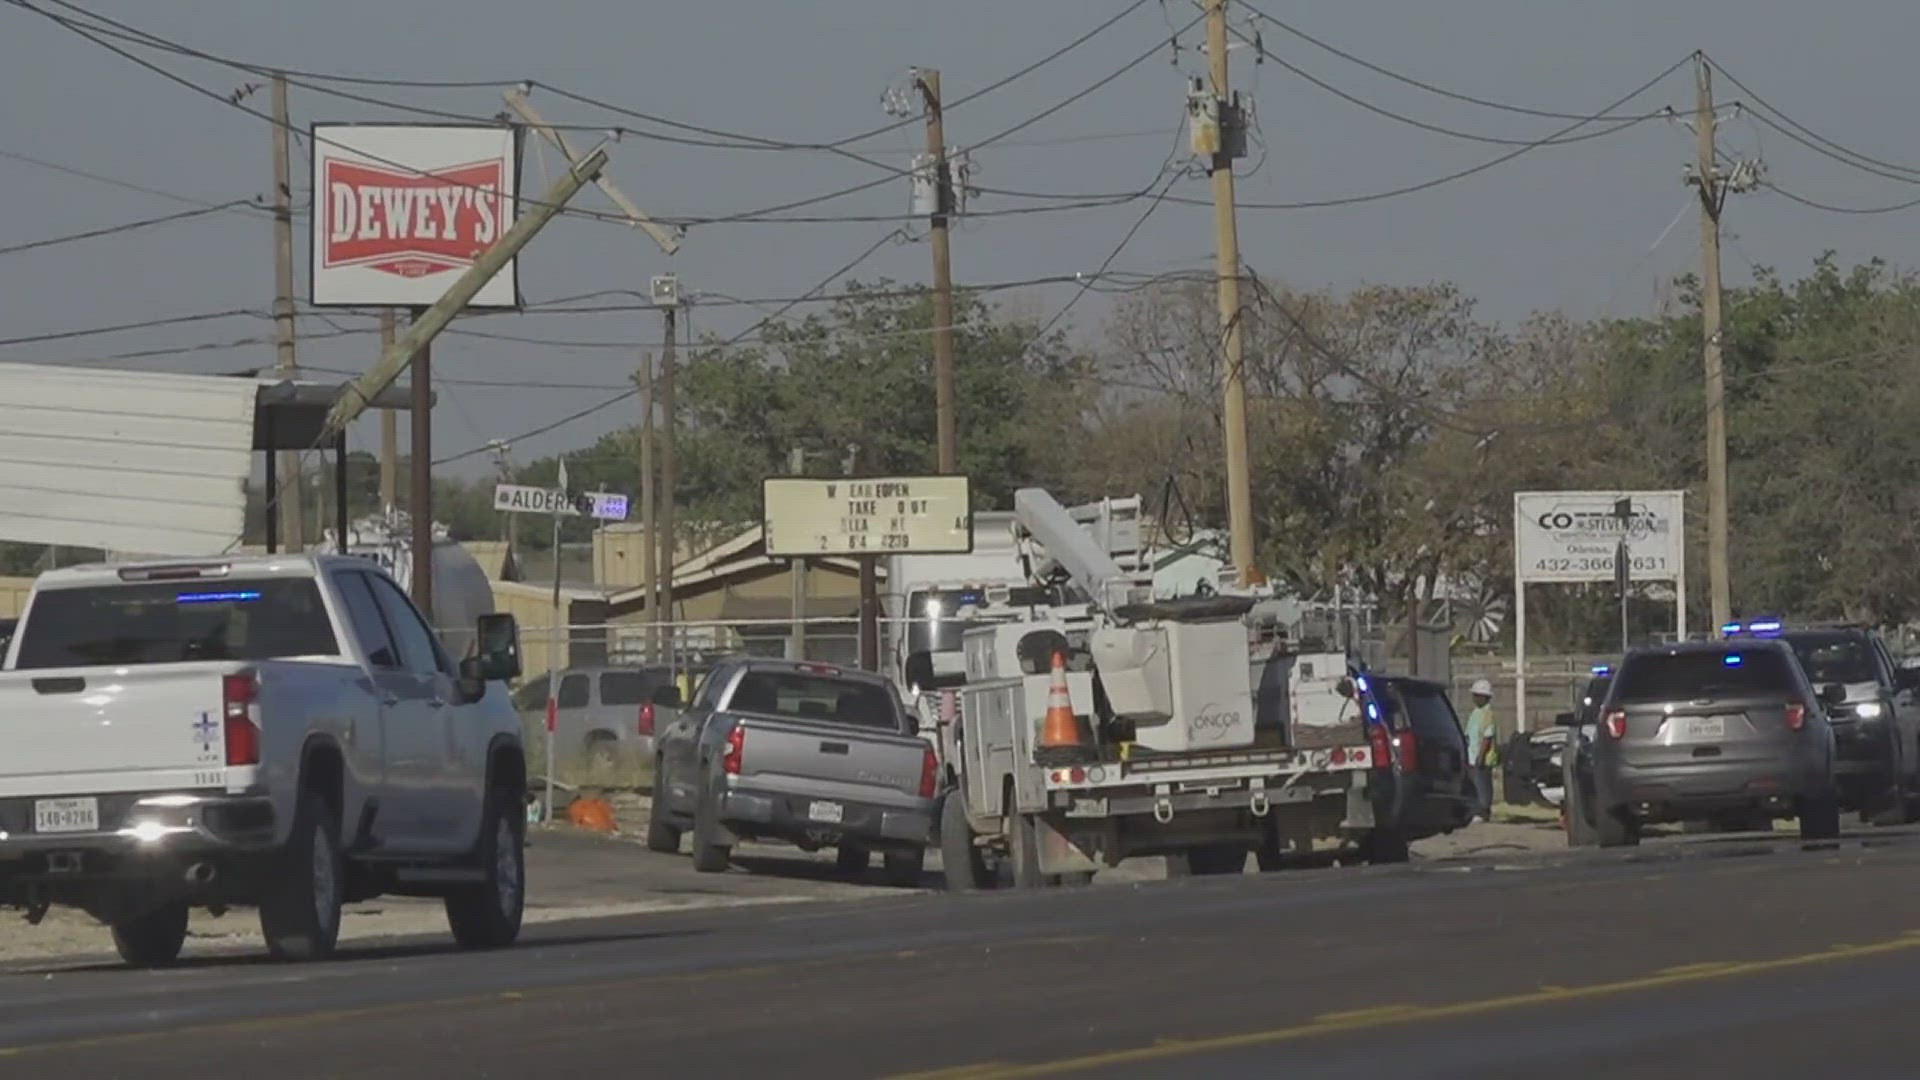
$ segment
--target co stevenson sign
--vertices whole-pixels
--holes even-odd
[[[1684,579],[1684,491],[1520,492],[1515,494],[1515,568],[1518,581],[1573,583],[1614,581],[1617,546],[1624,535],[1627,544],[1630,578],[1634,581],[1671,581]],[[1621,500],[1627,500],[1629,513],[1623,521],[1616,512]]]
[[[334,124],[312,126],[311,300],[314,305],[424,307],[440,299],[451,282],[512,225],[519,186],[520,129],[496,126]],[[519,304],[516,258],[483,286],[469,307],[510,308]]]

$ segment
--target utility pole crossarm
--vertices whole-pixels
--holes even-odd
[[[524,214],[453,283],[446,293],[411,322],[406,331],[387,349],[378,364],[354,381],[328,413],[325,432],[328,436],[356,420],[378,394],[390,386],[411,361],[415,353],[434,338],[513,257],[535,236],[584,185],[596,178],[607,163],[606,151],[598,149],[560,178]]]
[[[594,182],[628,216],[631,224],[644,230],[668,256],[675,254],[679,248],[682,230],[659,225],[643,212],[607,178],[599,177]],[[502,94],[507,105],[550,142],[572,163],[577,165],[580,158],[568,144],[563,134],[546,123],[534,109],[521,90],[513,89]]]

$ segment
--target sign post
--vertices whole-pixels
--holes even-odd
[[[548,513],[552,520],[552,541],[553,575],[548,664],[548,689],[545,719],[546,774],[545,819],[551,822],[554,808],[555,746],[558,705],[559,663],[564,625],[562,602],[561,530],[563,519],[585,515],[600,520],[625,520],[630,505],[627,495],[602,492],[570,493],[567,467],[563,458],[559,466],[557,486],[553,489],[502,483],[495,486],[494,505],[496,511],[511,513]]]
[[[877,562],[884,555],[963,554],[973,551],[973,535],[969,479],[964,476],[922,476],[914,477],[856,477],[831,480],[789,477],[768,478],[762,483],[765,554],[797,560],[808,557],[852,556],[859,560],[861,577],[860,640],[861,664],[868,670],[879,670]]]
[[[1526,597],[1528,584],[1616,582],[1620,595],[1623,651],[1629,646],[1625,602],[1627,587],[1634,581],[1671,581],[1676,589],[1676,638],[1684,639],[1686,630],[1684,526],[1684,491],[1515,492],[1514,522],[1516,653],[1515,707],[1518,731],[1526,731]]]

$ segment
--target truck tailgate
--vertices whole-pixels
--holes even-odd
[[[903,807],[923,802],[921,779],[929,743],[917,737],[829,722],[816,723],[745,715],[738,720],[744,732],[738,784],[751,789]]]
[[[195,663],[12,672],[0,674],[0,734],[6,749],[0,756],[0,795],[82,794],[224,784],[225,747],[222,725],[222,674],[217,665]]]

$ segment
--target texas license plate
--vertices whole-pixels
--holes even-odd
[[[838,824],[843,820],[844,809],[842,805],[836,802],[824,801],[812,801],[809,806],[809,816],[810,820],[823,823]]]
[[[1726,723],[1724,717],[1711,717],[1685,718],[1682,723],[1682,735],[1689,740],[1723,738],[1726,734]]]
[[[60,833],[97,831],[99,826],[98,801],[93,797],[44,799],[35,801],[35,831],[39,833]]]

